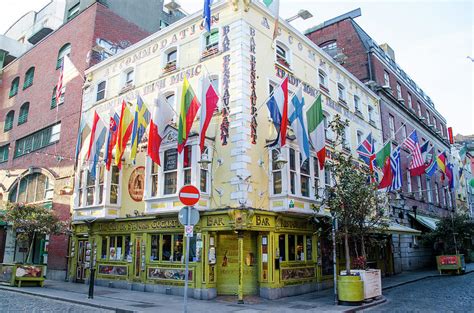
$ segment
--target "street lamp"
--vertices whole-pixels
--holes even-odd
[[[304,20],[308,19],[314,16],[307,10],[305,9],[301,9],[296,15],[291,17],[285,20],[288,22],[290,22],[297,19],[298,18],[302,18]]]
[[[90,218],[92,219],[86,219],[83,221],[87,224],[88,228],[88,233],[90,248],[90,254],[89,267],[90,271],[89,286],[88,297],[89,299],[93,299],[94,295],[95,273],[94,249],[94,245],[92,243],[92,228],[93,224],[97,218],[95,217]],[[86,249],[87,251],[87,246]]]

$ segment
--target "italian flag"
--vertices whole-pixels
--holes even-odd
[[[118,130],[118,134],[116,147],[115,162],[120,170],[122,166],[122,157],[126,148],[126,146],[130,138],[132,133],[133,123],[133,116],[130,111],[126,103],[123,99],[120,118]]]
[[[319,163],[320,169],[323,169],[326,155],[325,138],[324,118],[322,108],[321,94],[319,94],[315,101],[306,113],[307,122],[307,126],[310,140],[313,146],[316,151]]]
[[[188,81],[186,75],[184,78],[182,92],[179,121],[178,128],[178,153],[181,153],[184,149],[188,136],[193,124],[195,118],[200,107],[200,104],[193,90]]]

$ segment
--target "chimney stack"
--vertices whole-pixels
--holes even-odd
[[[385,51],[386,54],[389,55],[392,60],[395,61],[395,53],[393,49],[386,43],[380,45],[380,48]]]

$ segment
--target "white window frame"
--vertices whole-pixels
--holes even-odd
[[[216,53],[220,51],[221,49],[222,31],[220,27],[216,27],[212,28],[210,33],[208,32],[206,32],[202,33],[201,38],[201,53],[202,53],[209,50],[210,48],[211,47],[215,46],[214,45],[209,47],[207,45],[207,38],[213,31],[217,31],[218,32],[218,36],[217,45],[215,45],[217,47],[217,51]]]
[[[345,87],[342,83],[338,83],[337,85],[338,91],[338,100],[341,101],[345,103],[346,102],[347,92]]]
[[[117,207],[117,208],[121,206],[122,189],[122,172],[123,171],[119,170],[119,181],[117,195],[117,203],[111,203],[110,201],[111,197],[110,196],[112,177],[112,166],[110,172],[105,169],[105,165],[98,163],[96,169],[96,176],[94,180],[94,185],[89,185],[94,187],[94,199],[92,204],[88,205],[87,202],[87,179],[90,172],[88,168],[86,167],[81,168],[76,176],[75,191],[76,196],[75,207],[79,209],[102,207]],[[99,186],[100,186],[99,182],[100,168],[103,167],[104,173],[104,181],[102,198],[103,202],[99,203],[100,190]],[[82,197],[79,203],[80,192],[80,188],[82,191]],[[82,186],[78,186],[80,182],[82,182]],[[116,168],[116,165],[111,165],[114,167]]]
[[[291,69],[292,67],[292,56],[291,51],[288,46],[283,43],[280,41],[276,41],[275,48],[274,59],[275,63],[288,69]],[[284,49],[285,55],[284,60],[286,61],[288,65],[281,64],[278,60],[277,55],[278,57],[278,47],[280,47],[283,51]]]
[[[321,69],[318,70],[318,75],[319,85],[325,87],[327,90],[328,88],[328,76],[325,71],[324,71]]]
[[[361,112],[360,107],[360,97],[356,95],[353,96],[354,102],[354,108],[355,112]]]
[[[396,88],[397,90],[397,99],[403,99],[402,96],[401,86],[400,83],[397,82]]]
[[[395,139],[395,123],[394,116],[389,114],[389,125],[390,135],[392,139]]]
[[[412,96],[409,92],[407,93],[408,105],[409,109],[413,109]]]
[[[368,112],[369,122],[371,122],[375,123],[375,120],[373,119],[374,109],[371,105],[368,105]]]
[[[384,86],[386,86],[390,87],[390,74],[388,72],[384,70]]]
[[[363,132],[359,130],[358,129],[357,133],[356,137],[357,136],[356,140],[357,138],[357,146],[361,146],[360,145],[363,140]]]
[[[123,88],[129,87],[135,85],[136,69],[135,67],[129,67],[131,68],[127,68],[124,72],[123,70],[123,75],[122,84]],[[131,72],[132,73],[132,77],[129,81],[128,78],[128,77]]]
[[[161,68],[163,69],[173,62],[175,62],[176,68],[175,70],[179,69],[180,50],[178,46],[175,45],[168,48],[162,53]],[[175,61],[172,61],[168,62],[168,56],[175,51],[176,51],[176,57]]]
[[[430,178],[427,176],[426,175],[427,197],[428,203],[433,203],[432,192],[431,187],[432,189],[431,184],[432,186]]]
[[[95,101],[97,102],[105,100],[107,97],[107,80],[101,80],[96,84],[95,93]],[[99,90],[99,85],[102,83],[104,83],[104,89],[102,90]],[[103,97],[100,99],[98,99],[99,92],[101,92],[103,91]]]
[[[439,190],[439,186],[438,182],[435,182],[434,186],[435,196],[435,202],[438,206],[440,203]]]

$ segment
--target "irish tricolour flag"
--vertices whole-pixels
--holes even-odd
[[[306,113],[307,121],[307,126],[310,140],[317,154],[318,159],[319,163],[320,169],[323,169],[326,155],[325,140],[324,115],[323,117],[321,94],[319,94],[315,101]]]

